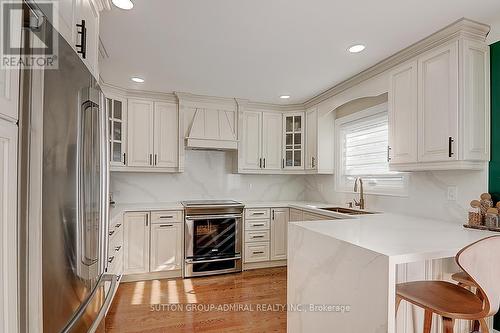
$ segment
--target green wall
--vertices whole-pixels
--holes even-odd
[[[495,201],[500,201],[500,42],[490,45],[491,69],[491,158],[489,168],[489,192],[493,194]],[[494,320],[494,329],[499,330],[500,328],[500,313],[496,313]]]
[[[493,194],[496,200],[500,200],[500,42],[490,45],[491,69],[491,159],[489,167],[489,192]]]

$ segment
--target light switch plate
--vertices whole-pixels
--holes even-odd
[[[457,186],[448,186],[447,191],[447,200],[450,201],[456,201],[457,199]]]

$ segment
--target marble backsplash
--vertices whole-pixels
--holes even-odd
[[[268,201],[305,200],[305,176],[283,175],[243,175],[233,173],[233,158],[237,158],[235,153],[227,152],[186,150],[185,171],[177,174],[155,173],[113,172],[111,176],[110,190],[113,194],[114,200],[119,203],[166,202],[194,199],[230,199],[246,201]]]
[[[344,204],[352,200],[357,194],[335,191],[335,177],[331,175],[242,175],[233,173],[232,167],[235,153],[211,151],[196,151],[186,150],[185,172],[177,174],[154,173],[112,172],[110,188],[116,202],[121,203],[168,202],[192,199],[230,199],[246,201],[312,201]],[[366,204],[368,209],[441,219],[462,223],[466,219],[469,202],[487,190],[487,168],[482,171],[458,171],[416,172],[410,174],[408,195],[403,197],[399,196],[366,195]],[[447,197],[449,186],[457,186],[457,201],[449,201]]]
[[[483,171],[438,171],[414,172],[409,174],[409,187],[407,196],[366,195],[366,205],[368,209],[426,217],[462,223],[466,221],[470,200],[478,199],[481,193],[487,192],[487,165]],[[305,197],[311,201],[347,203],[358,197],[356,193],[345,193],[335,191],[335,177],[328,175],[315,175],[305,177]],[[451,185],[457,187],[457,201],[448,201],[448,189]]]

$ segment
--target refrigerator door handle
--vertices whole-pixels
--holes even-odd
[[[98,328],[101,322],[106,315],[109,309],[118,285],[118,281],[119,277],[115,275],[103,275],[102,281],[111,283],[109,290],[106,296],[103,304],[100,310],[98,315],[92,325],[88,331],[88,333],[95,333]]]

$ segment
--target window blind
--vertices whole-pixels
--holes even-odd
[[[342,125],[343,140],[343,151],[344,175],[349,176],[386,175],[390,173],[387,158],[388,134],[388,118],[386,113],[358,121]]]

